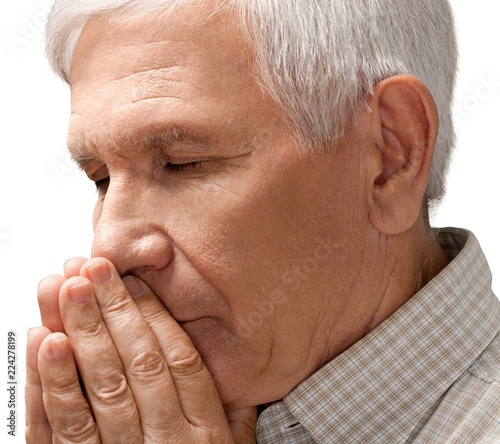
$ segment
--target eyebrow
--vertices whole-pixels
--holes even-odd
[[[78,166],[84,173],[92,166],[97,163],[97,160],[92,157],[87,155],[81,148],[69,147],[68,148],[71,158]]]
[[[215,152],[215,146],[212,140],[207,137],[202,136],[193,129],[173,125],[167,127],[163,126],[158,130],[142,130],[130,135],[125,135],[112,143],[119,155],[118,149],[123,153],[128,151],[147,150],[160,153],[169,148],[174,153],[181,153],[184,151],[181,146],[188,146],[201,154]],[[100,161],[88,153],[94,151],[90,146],[76,144],[72,146],[68,145],[69,150],[72,158],[84,172],[92,166]]]

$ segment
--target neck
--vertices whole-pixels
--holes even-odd
[[[387,241],[387,246],[395,252],[393,261],[389,263],[389,270],[388,277],[380,289],[377,308],[372,311],[372,320],[366,331],[368,333],[389,317],[402,306],[445,268],[449,261],[437,241],[428,229],[423,227],[416,233],[408,233],[400,239],[392,239]],[[388,246],[393,243],[392,248]]]
[[[330,346],[325,356],[325,363],[341,353],[370,332],[387,319],[447,266],[448,259],[422,217],[408,232],[395,236],[388,236],[374,232],[369,237],[360,269],[362,271],[356,282],[350,297],[341,313],[337,317],[331,338]]]

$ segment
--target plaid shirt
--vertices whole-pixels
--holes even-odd
[[[475,444],[500,443],[500,302],[491,291],[491,273],[477,240],[469,231],[455,229],[437,230],[438,241],[452,262],[437,276],[400,309],[368,335],[303,382],[280,402],[272,405],[260,415],[257,426],[257,443],[265,443],[417,443],[421,444],[460,443]]]

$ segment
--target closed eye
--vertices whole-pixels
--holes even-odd
[[[193,173],[199,171],[202,166],[203,161],[193,161],[195,162],[179,163],[174,163],[168,162],[165,166],[166,171],[170,173]]]
[[[98,193],[100,194],[104,194],[106,193],[109,186],[110,181],[110,177],[109,176],[100,180],[95,181],[95,185]]]
[[[177,174],[184,173],[195,173],[199,171],[202,167],[203,161],[192,161],[194,162],[180,163],[173,163],[169,162],[165,164],[164,169],[169,173]],[[107,192],[110,182],[110,177],[108,176],[104,178],[95,181],[95,185],[97,190],[99,194],[104,194]]]

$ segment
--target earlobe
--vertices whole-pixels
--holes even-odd
[[[374,173],[370,211],[370,222],[377,230],[389,235],[399,234],[408,230],[415,222],[421,211],[424,196],[428,181],[433,153],[438,130],[438,114],[433,98],[421,81],[411,76],[401,75],[388,78],[376,85],[374,93],[370,100],[370,106],[375,116],[373,130],[376,147],[375,154],[378,158],[376,164],[379,168]]]

